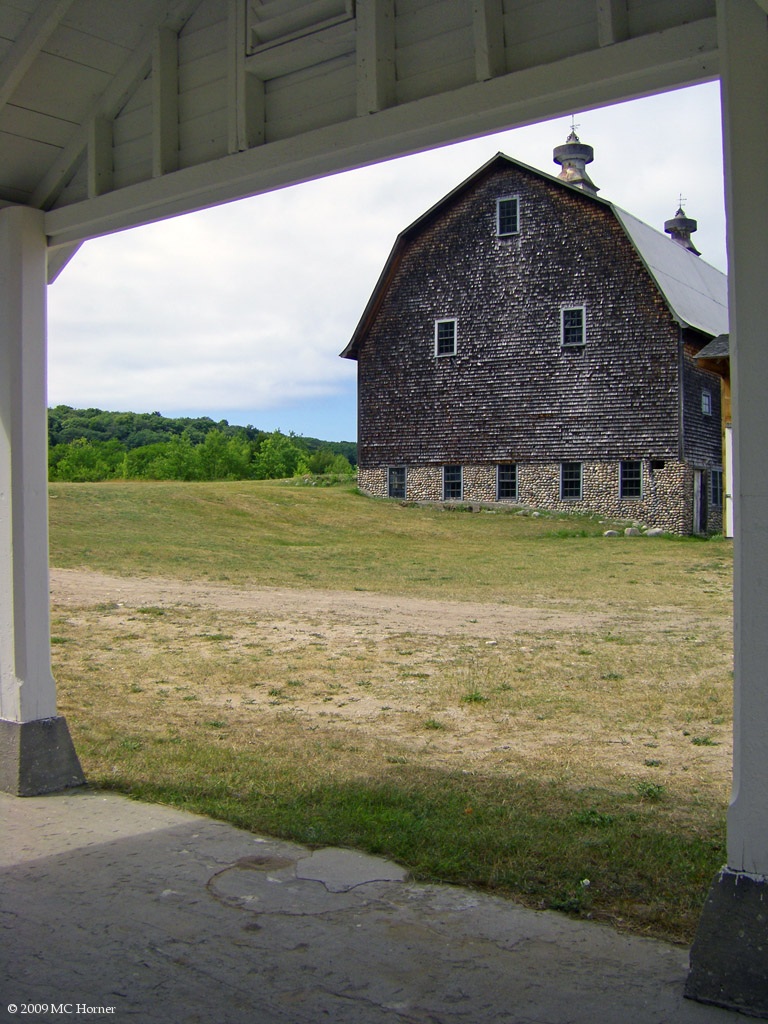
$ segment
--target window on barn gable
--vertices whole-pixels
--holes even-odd
[[[701,396],[701,405],[702,413],[707,416],[712,416],[712,393],[708,390],[703,390]]]
[[[497,234],[501,237],[513,235],[519,233],[519,197],[514,196],[499,198],[497,201]]]
[[[516,499],[518,495],[517,474],[517,468],[516,464],[499,464],[497,467],[497,500],[512,500]]]
[[[388,496],[394,498],[399,498],[404,499],[406,496],[406,467],[390,467],[388,470]]]
[[[585,327],[586,319],[584,306],[568,307],[561,309],[561,345],[566,346],[583,346],[586,341]]]
[[[463,496],[462,466],[455,465],[447,465],[443,467],[443,500],[461,500]]]
[[[577,500],[582,498],[582,464],[579,462],[563,462],[561,465],[561,482],[560,495],[562,500]]]
[[[639,460],[631,460],[620,462],[620,499],[640,499],[642,496],[642,462]]]
[[[442,356],[455,355],[457,348],[457,324],[455,319],[440,319],[435,321],[435,355],[439,357]]]

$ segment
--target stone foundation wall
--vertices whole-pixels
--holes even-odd
[[[518,494],[516,499],[502,502],[507,505],[564,512],[570,511],[604,516],[613,519],[638,521],[649,527],[679,534],[691,533],[693,528],[693,469],[680,461],[665,461],[663,467],[643,459],[643,496],[638,499],[621,499],[619,495],[620,464],[616,462],[582,462],[582,498],[572,500],[560,499],[560,463],[517,464]],[[442,501],[442,465],[407,466],[406,475],[406,501]],[[463,502],[496,503],[496,464],[463,465]],[[361,469],[358,477],[360,489],[372,495],[387,497],[387,468]],[[709,505],[709,490],[707,486],[707,532],[716,533],[722,531],[722,509]]]

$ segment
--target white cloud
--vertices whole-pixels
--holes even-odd
[[[344,174],[86,243],[49,291],[49,401],[53,404],[210,415],[264,426],[279,414],[286,431],[300,403],[319,402],[326,430],[349,438],[354,414],[354,363],[337,358],[355,327],[397,234],[499,150],[549,173],[557,173],[551,149],[566,140],[569,119],[553,121]],[[579,136],[596,150],[590,171],[603,196],[658,228],[674,214],[680,191],[686,199],[686,212],[700,222],[695,241],[707,259],[724,269],[724,225],[718,88],[715,84],[577,115]],[[338,395],[338,428],[329,424],[328,400]]]

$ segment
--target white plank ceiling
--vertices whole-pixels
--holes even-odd
[[[88,237],[450,141],[715,77],[718,72],[716,0],[135,0],[0,0],[0,204],[27,204],[49,211],[46,221],[51,247],[75,244]]]

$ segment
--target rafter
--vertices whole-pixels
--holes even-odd
[[[46,231],[53,247],[236,199],[400,155],[418,152],[447,142],[476,137],[504,127],[528,124],[558,115],[712,79],[718,74],[717,21],[711,17],[520,71],[298,135],[185,169],[162,178],[138,183],[95,199],[52,210],[46,215]]]
[[[246,59],[248,49],[246,0],[230,0],[228,15],[228,152],[237,153],[263,143],[265,130],[264,83],[259,77],[248,70]]]
[[[89,131],[87,161],[88,159],[88,194],[91,198],[95,196],[104,194],[112,189],[113,181],[113,174],[112,153],[113,139],[112,120],[105,118],[94,118],[91,123]]]
[[[72,4],[74,0],[43,0],[29,19],[0,66],[0,111],[8,103],[13,93],[50,37],[59,25]]]
[[[506,68],[503,10],[501,0],[473,0],[473,21],[475,48],[476,77],[478,81],[488,80],[504,73]]]
[[[50,207],[72,174],[88,144],[90,126],[94,120],[101,118],[113,119],[140,83],[150,73],[159,28],[165,27],[177,33],[197,5],[197,0],[177,0],[161,24],[150,28],[116,74],[102,96],[96,101],[83,121],[74,131],[69,142],[63,149],[33,193],[30,202],[35,207],[46,209]]]
[[[357,80],[357,113],[361,116],[386,109],[395,103],[395,23],[394,0],[357,0],[355,29]]]
[[[166,25],[158,29],[152,56],[153,153],[153,176],[158,177],[178,169],[179,128],[178,123],[179,110],[178,99],[178,33]]]
[[[629,35],[629,25],[627,0],[597,0],[598,41],[600,46],[611,45],[626,40]]]

